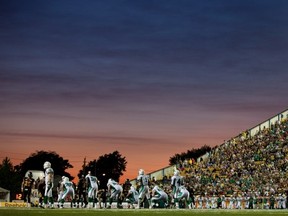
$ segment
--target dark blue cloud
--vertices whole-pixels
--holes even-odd
[[[0,10],[0,46],[0,89],[2,106],[12,107],[20,101],[27,105],[46,102],[66,104],[70,106],[75,103],[79,105],[111,107],[127,106],[131,103],[140,105],[161,104],[166,109],[173,104],[189,107],[195,105],[211,109],[236,109],[241,101],[252,104],[256,97],[265,100],[269,99],[267,103],[276,103],[274,98],[281,99],[287,88],[285,84],[287,63],[287,11],[288,3],[284,1],[192,1],[188,0],[172,1],[167,0],[147,1],[68,1],[41,2],[37,1],[1,1]],[[256,107],[267,106],[266,102],[261,104],[256,100]],[[286,104],[284,100],[277,106],[281,107]]]

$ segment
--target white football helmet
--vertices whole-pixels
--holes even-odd
[[[144,175],[144,170],[142,169],[139,170],[139,175]]]
[[[112,184],[113,180],[111,178],[108,180],[108,184]]]
[[[43,166],[45,168],[43,169],[51,168],[51,163],[48,161],[46,161]]]
[[[179,170],[175,170],[174,173],[175,176],[179,176],[180,173]]]
[[[66,176],[64,179],[64,182],[68,182],[69,180],[68,176],[67,178]]]

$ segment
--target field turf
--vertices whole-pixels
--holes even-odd
[[[157,210],[147,209],[138,209],[134,210],[126,209],[119,210],[115,209],[104,210],[98,209],[94,210],[90,209],[52,209],[22,208],[0,208],[0,216],[40,216],[44,215],[51,216],[67,216],[71,215],[92,216],[117,216],[162,216],[160,215],[167,216],[201,216],[226,216],[230,215],[237,216],[264,216],[269,215],[274,216],[288,216],[288,210],[190,210],[186,209],[180,210],[170,209],[172,210],[162,209]]]

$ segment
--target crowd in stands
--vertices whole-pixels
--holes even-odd
[[[208,157],[197,162],[190,159],[180,162],[181,175],[185,178],[186,185],[194,196],[195,208],[269,208],[286,208],[287,204],[288,186],[287,176],[288,172],[288,122],[286,118],[285,120],[276,123],[269,128],[264,129],[260,131],[254,136],[250,136],[248,131],[241,133],[238,137],[225,142],[221,146],[213,148]],[[163,179],[162,183],[166,186],[168,181]]]

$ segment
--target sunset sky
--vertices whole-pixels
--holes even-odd
[[[127,170],[123,178],[135,178],[140,168],[148,172],[167,166],[172,155],[205,145],[215,146],[277,114],[288,108],[288,71],[288,1],[284,0],[138,0],[68,0],[40,1],[0,0],[0,160],[7,156],[11,159],[14,165],[18,165],[32,153],[42,150],[54,151],[72,164],[75,168],[67,171],[76,176],[81,167],[84,157],[89,161],[96,159],[100,156],[118,150],[127,160]]]

